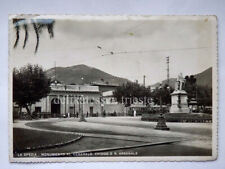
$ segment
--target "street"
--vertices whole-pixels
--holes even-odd
[[[69,144],[67,144],[55,147],[48,147],[40,149],[35,149],[28,151],[36,156],[42,156],[47,153],[49,155],[53,154],[59,156],[79,156],[83,153],[89,153],[88,156],[108,156],[108,153],[123,156],[131,156],[135,155],[142,156],[197,156],[208,156],[212,154],[212,150],[211,146],[212,142],[211,137],[211,123],[167,123],[167,126],[170,127],[170,131],[163,131],[154,129],[156,122],[145,122],[140,120],[140,117],[89,117],[91,118],[86,118],[87,122],[78,122],[79,119],[75,118],[67,118],[63,119],[57,118],[26,121],[18,121],[14,123],[14,128],[20,128],[28,130],[35,130],[43,133],[48,132],[58,133],[58,137],[60,134],[69,135],[73,134],[75,138],[81,134],[82,138]],[[109,152],[105,154],[100,153],[96,154],[98,152]],[[50,139],[56,139],[57,136],[49,138]]]

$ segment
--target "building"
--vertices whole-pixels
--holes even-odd
[[[90,116],[123,116],[128,114],[128,111],[124,104],[119,103],[113,95],[113,93],[118,85],[109,84],[103,83],[97,83],[78,85],[68,85],[62,84],[56,81],[50,85],[51,90],[49,94],[38,102],[30,106],[30,108],[32,115],[37,116],[41,118],[56,117],[78,117],[82,112],[85,117]],[[18,106],[14,105],[15,114],[19,117],[20,111],[24,114],[26,114],[26,111],[23,107],[21,111]]]
[[[115,97],[113,95],[113,91],[105,91],[107,92],[103,92],[102,95],[102,111],[103,111],[107,114],[105,115],[112,116],[123,116],[127,114],[126,112],[127,112],[125,105],[118,102],[117,101]]]
[[[130,116],[134,116],[134,117],[138,115],[142,115],[142,113],[140,112],[142,112],[146,109],[146,105],[142,103],[137,103],[139,102],[135,103],[134,103],[130,105],[130,110],[131,110],[129,114]]]
[[[98,86],[101,93],[102,92],[111,91],[115,91],[115,89],[120,85],[116,84],[112,84],[107,82],[92,82],[91,85],[94,86]]]
[[[100,115],[101,109],[100,98],[101,94],[98,86],[82,85],[74,85],[54,84],[55,83],[51,84],[51,91],[48,95],[47,97],[43,98],[38,102],[36,103],[31,106],[31,112],[34,113],[38,113],[42,115],[47,115],[51,117],[66,117],[75,116],[83,112],[85,116],[86,115],[92,116],[96,116]]]

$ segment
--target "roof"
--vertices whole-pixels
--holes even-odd
[[[106,86],[113,87],[117,87],[120,85],[116,84],[109,83],[97,82],[92,82],[91,85],[94,86]]]
[[[191,99],[189,103],[191,105],[197,105],[197,103],[196,99]]]
[[[56,84],[52,84],[51,86],[51,90],[54,91],[63,91],[78,92],[100,92],[99,89],[99,87],[98,86],[82,85],[72,85]]]

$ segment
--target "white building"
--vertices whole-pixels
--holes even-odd
[[[98,86],[82,85],[71,85],[55,84],[51,84],[51,91],[48,95],[47,97],[43,98],[38,102],[32,105],[31,108],[31,112],[39,113],[43,115],[47,114],[52,117],[73,116],[78,114],[82,111],[84,115],[88,114],[89,116],[93,116],[99,114],[100,116],[101,108],[100,100],[101,94]]]
[[[125,105],[118,102],[117,101],[115,97],[113,96],[113,92],[115,91],[105,91],[107,92],[103,92],[102,95],[103,100],[102,105],[102,111],[105,111],[106,115],[110,115],[123,116],[127,114],[126,112],[127,112]]]

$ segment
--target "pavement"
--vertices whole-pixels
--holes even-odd
[[[167,126],[171,129],[168,131],[163,131],[154,129],[156,122],[151,122],[141,121],[139,117],[90,117],[85,119],[88,122],[79,122],[79,119],[75,118],[67,118],[63,119],[61,118],[43,119],[27,121],[17,121],[12,125],[16,128],[21,128],[46,131],[75,134],[89,137],[98,138],[106,138],[122,140],[133,141],[140,142],[140,144],[150,144],[168,142],[175,142],[179,141],[178,145],[200,148],[210,150],[212,146],[212,123],[167,123]],[[48,124],[52,128],[44,127],[36,127],[39,125],[31,125],[34,124],[43,123],[43,122]]]
[[[72,119],[65,121],[60,121],[52,124],[55,126],[62,126],[66,128],[72,128],[82,130],[87,132],[93,130],[97,133],[102,133],[100,132],[108,131],[114,134],[119,135],[124,135],[126,138],[130,135],[138,137],[143,141],[156,142],[167,141],[178,140],[183,141],[179,144],[185,145],[204,148],[209,149],[211,148],[212,136],[212,123],[167,123],[167,125],[170,129],[169,131],[155,130],[154,128],[158,122],[151,122],[141,121],[140,117],[94,117],[92,118],[86,118],[87,122],[76,123],[77,119]]]

